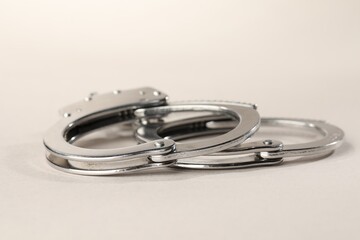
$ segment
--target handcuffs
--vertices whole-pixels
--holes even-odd
[[[148,87],[124,91],[116,90],[110,93],[102,94],[91,94],[82,101],[63,108],[60,112],[62,119],[46,133],[44,139],[44,144],[46,151],[46,157],[51,166],[65,172],[83,175],[112,175],[162,167],[171,167],[201,169],[224,169],[276,165],[282,163],[284,158],[302,156],[315,156],[328,154],[335,150],[342,142],[344,135],[343,131],[337,127],[321,121],[294,119],[261,118],[253,104],[227,101],[201,101],[169,102],[166,94],[153,88]],[[75,142],[82,137],[98,129],[113,124],[132,124],[134,135],[140,144],[134,146],[111,149],[91,149],[74,146]],[[308,143],[288,145],[276,140],[266,140],[252,142],[248,140],[256,133],[261,125],[277,125],[286,127],[291,126],[308,128],[318,131],[323,135],[322,139]],[[199,114],[199,116],[192,116],[171,121],[166,120],[168,115],[174,113],[181,114],[186,112]],[[186,143],[178,140],[204,136],[204,139]],[[231,160],[226,162],[210,159],[214,157],[220,160],[229,156],[237,156]],[[242,159],[244,155],[250,155],[251,159],[247,162]],[[204,156],[210,156],[209,159],[200,159]]]

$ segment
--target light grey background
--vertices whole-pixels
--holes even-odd
[[[0,239],[241,239],[359,239],[360,199],[359,111],[360,51],[360,2],[356,0],[334,1],[226,1],[88,1],[74,0],[50,1],[0,0],[0,76],[2,89],[0,96],[1,123],[0,148]],[[334,155],[323,160],[286,164],[280,167],[227,171],[181,171],[169,170],[115,177],[85,177],[65,174],[52,169],[45,161],[42,137],[45,131],[58,120],[57,110],[63,106],[83,98],[90,92],[134,88],[140,86],[154,86],[169,94],[173,100],[194,99],[213,99],[236,100],[257,103],[262,116],[276,116],[324,119],[343,128],[346,133],[346,143]]]

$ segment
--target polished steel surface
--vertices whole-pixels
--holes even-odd
[[[341,145],[344,135],[343,131],[337,127],[322,121],[302,119],[274,118],[262,118],[261,125],[264,126],[297,127],[311,129],[321,134],[322,138],[311,142],[298,144],[283,144],[279,141],[267,139],[263,141],[255,142],[246,142],[238,146],[231,148],[212,154],[219,157],[225,157],[234,155],[238,157],[226,162],[216,161],[213,159],[207,159],[191,158],[183,160],[179,159],[173,166],[198,169],[220,169],[237,168],[274,165],[282,163],[283,158],[327,155]],[[145,126],[141,127],[142,131],[136,131],[139,140],[144,141],[151,141],[161,139],[160,134],[168,139],[178,140],[227,132],[237,124],[231,120],[226,120],[220,116],[205,116],[201,117],[164,123],[157,127],[151,126]],[[249,154],[253,154],[253,160],[244,161],[242,156]],[[143,135],[144,131],[148,134]]]
[[[44,138],[44,144],[47,150],[53,155],[60,157],[66,157],[66,159],[74,161],[103,162],[110,161],[125,160],[136,156],[140,157],[152,154],[163,154],[171,151],[175,143],[171,140],[162,140],[160,145],[157,141],[150,143],[124,148],[114,149],[92,149],[80,148],[70,143],[82,135],[101,127],[114,123],[123,121],[135,118],[133,113],[137,108],[162,105],[166,103],[167,96],[152,88],[138,88],[140,89],[129,90],[121,92],[117,90],[116,92],[88,97],[83,101],[69,106],[60,111],[62,118],[56,125],[47,132]]]
[[[167,139],[123,148],[109,149],[89,149],[76,146],[72,144],[80,137],[102,127],[119,122],[135,121],[134,111],[139,108],[144,107],[158,106],[166,104],[167,96],[156,89],[150,88],[141,88],[126,91],[115,91],[105,94],[92,94],[82,101],[66,107],[60,111],[62,118],[56,125],[47,132],[44,138],[44,143],[46,150],[46,156],[51,165],[63,171],[86,175],[102,175],[115,174],[125,171],[134,171],[140,169],[172,164],[168,162],[164,163],[153,163],[145,157],[150,155],[163,154],[173,151],[174,141]],[[118,169],[109,169],[98,171],[91,166],[101,165],[107,162],[125,161],[136,158],[143,158],[148,160],[137,165],[131,164],[125,165]],[[77,162],[83,163],[89,167],[84,170],[78,169],[70,163]]]
[[[78,161],[76,165],[64,158],[59,157],[47,152],[47,158],[50,165],[56,169],[62,171],[69,173],[81,175],[97,176],[101,176],[114,175],[133,172],[145,170],[162,167],[171,166],[175,161],[156,163],[151,161],[146,158],[141,159],[144,160],[140,163],[136,162],[135,163],[128,162],[125,164],[97,163],[79,162]]]
[[[123,91],[116,90],[110,93],[102,94],[92,93],[82,101],[63,108],[60,112],[62,118],[55,126],[48,131],[44,138],[44,143],[46,150],[46,156],[50,164],[57,169],[70,173],[85,175],[111,175],[169,166],[198,169],[226,169],[274,165],[281,164],[285,158],[327,155],[336,149],[342,142],[344,135],[343,131],[337,127],[322,121],[302,119],[274,118],[261,118],[256,109],[256,105],[229,101],[196,101],[168,102],[168,96],[155,89],[147,87]],[[91,149],[77,146],[73,144],[82,137],[98,129],[115,123],[122,124],[130,129],[140,144],[133,146],[111,149]],[[269,138],[259,141],[245,141],[256,133],[260,125],[308,129],[321,134],[323,138],[300,144],[284,144],[280,141]],[[177,142],[183,139],[191,139],[200,136],[206,138],[189,142]],[[175,120],[169,120],[173,113],[180,114]],[[186,118],[186,113],[191,115]]]
[[[205,140],[189,143],[176,143],[174,151],[163,155],[150,156],[151,160],[158,162],[173,160],[178,160],[184,158],[188,158],[215,153],[240,144],[250,137],[258,130],[260,122],[260,117],[259,115],[252,105],[245,105],[241,103],[231,102],[201,101],[197,102],[175,103],[168,103],[170,105],[143,109],[135,110],[135,116],[148,118],[165,116],[170,113],[191,111],[198,112],[211,112],[229,116],[236,121],[232,129],[219,136],[209,138]],[[148,135],[154,135],[161,126],[161,124],[151,124],[137,129],[137,138],[147,138]]]
[[[83,101],[67,107],[61,110],[62,119],[52,128],[48,131],[44,138],[47,159],[53,167],[66,172],[85,175],[110,175],[172,165],[179,159],[211,154],[240,144],[256,132],[260,124],[260,118],[255,105],[234,102],[212,101],[203,101],[176,103],[167,103],[167,96],[152,88],[141,88],[127,91],[116,91],[106,94],[92,94]],[[90,132],[102,127],[116,123],[126,123],[135,121],[151,123],[160,119],[166,115],[175,112],[211,112],[216,115],[221,115],[237,121],[234,128],[220,136],[190,144],[176,144],[172,139],[159,139],[134,146],[112,149],[92,149],[77,147],[73,143]]]
[[[325,154],[330,152],[334,150],[340,146],[343,140],[344,136],[344,132],[338,127],[328,123],[324,121],[303,119],[279,118],[262,118],[261,125],[268,126],[294,127],[311,129],[321,134],[322,138],[318,140],[306,143],[296,144],[292,144],[284,145],[281,151],[271,152],[263,152],[258,154],[263,158],[270,159],[274,159],[284,157],[291,157],[308,156]],[[231,128],[235,123],[223,122],[213,122],[209,124],[209,128],[217,129],[227,127]],[[237,149],[227,149],[229,154]]]

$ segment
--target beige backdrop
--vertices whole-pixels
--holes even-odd
[[[2,89],[0,95],[1,124],[0,147],[0,239],[253,239],[359,239],[360,206],[360,156],[357,148],[359,144],[360,18],[360,0],[272,1],[198,1],[152,1],[72,0],[50,1],[0,0],[0,76]],[[101,92],[151,85],[169,94],[173,100],[192,99],[214,99],[237,100],[257,103],[262,116],[277,116],[325,119],[343,128],[347,134],[345,143],[337,153],[324,160],[287,164],[280,167],[227,171],[164,171],[116,177],[85,177],[65,174],[52,169],[45,161],[42,139],[44,132],[58,120],[57,110],[64,105],[77,101],[93,91]]]

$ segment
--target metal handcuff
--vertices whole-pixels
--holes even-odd
[[[113,91],[112,93],[91,95],[82,101],[66,107],[60,111],[62,118],[56,125],[47,132],[44,138],[44,143],[46,150],[46,156],[50,164],[57,169],[70,173],[85,175],[111,175],[147,169],[170,166],[201,169],[219,169],[273,165],[281,163],[284,157],[316,155],[328,153],[340,145],[344,135],[340,128],[318,121],[279,119],[261,119],[256,109],[255,105],[235,102],[213,101],[194,101],[173,103],[169,102],[167,95],[153,88],[140,88],[126,91]],[[138,127],[134,132],[141,143],[135,146],[113,149],[88,149],[75,146],[74,143],[83,136],[98,129],[116,123],[134,123],[133,125]],[[274,140],[247,143],[243,143],[257,131],[260,125],[260,120],[262,125],[269,124],[294,125],[313,128],[318,130],[325,136],[322,140],[306,144],[288,146]],[[255,156],[252,160],[245,162],[237,160],[232,162],[218,163],[212,160],[200,161],[198,157],[209,155],[225,156],[234,155],[254,154]],[[176,112],[188,112],[207,113],[202,116],[186,118],[178,121],[167,122],[163,120],[168,114]],[[216,133],[221,135],[190,143],[179,143],[175,140]],[[161,138],[158,132],[170,133],[167,138]]]
[[[341,145],[345,133],[339,128],[323,121],[304,119],[276,118],[261,118],[261,127],[275,126],[284,127],[308,128],[321,134],[321,139],[305,143],[295,144],[284,144],[277,140],[269,140],[246,142],[240,145],[212,154],[217,159],[211,158],[199,158],[179,159],[173,166],[182,168],[199,169],[228,169],[275,165],[283,163],[284,158],[302,157],[306,157],[310,156],[315,157],[328,155]],[[184,119],[176,121],[158,124],[144,125],[137,129],[136,136],[139,142],[147,142],[153,140],[161,139],[160,135],[167,139],[172,139],[176,141],[186,139],[202,136],[206,136],[223,133],[232,128],[236,123],[232,120],[222,116],[203,116],[201,117]],[[229,159],[221,159],[228,156],[235,156]],[[246,160],[250,157],[251,160]]]
[[[99,95],[92,95],[79,102],[64,108],[60,112],[63,118],[47,132],[44,138],[44,143],[46,150],[46,155],[49,162],[55,168],[66,172],[85,175],[110,175],[172,165],[179,159],[200,156],[218,152],[242,143],[256,132],[260,124],[260,117],[254,105],[232,102],[203,101],[180,103],[169,103],[167,95],[153,88],[141,88],[133,90],[120,91]],[[220,136],[190,144],[179,144],[170,139],[161,139],[129,147],[113,149],[87,149],[72,145],[76,140],[88,133],[102,127],[121,122],[126,122],[150,118],[156,118],[174,112],[184,112],[184,111],[207,112],[225,115],[238,121],[234,128]],[[135,160],[140,158],[144,161],[139,162]],[[114,163],[123,165],[114,167]],[[75,163],[81,163],[80,167]]]

